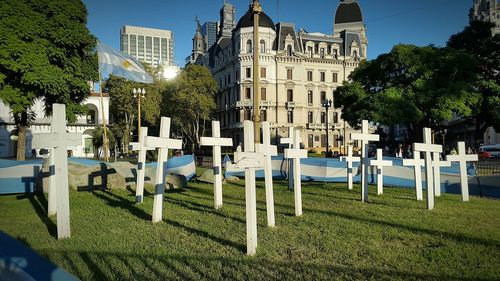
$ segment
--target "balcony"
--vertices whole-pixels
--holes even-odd
[[[307,128],[313,130],[322,130],[324,128],[324,124],[314,123],[307,123]]]
[[[252,108],[253,106],[253,105],[252,101],[248,100],[244,100],[242,101],[237,101],[236,104],[236,108]]]
[[[290,102],[286,102],[286,108],[288,109],[292,109],[299,106],[298,105],[296,102],[292,102],[288,101]]]
[[[264,100],[262,101],[260,101],[260,106],[263,107],[269,107],[273,106],[273,102],[272,101]]]

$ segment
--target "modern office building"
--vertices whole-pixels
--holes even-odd
[[[122,28],[120,34],[120,47],[121,51],[134,57],[139,60],[150,64],[154,66],[160,65],[165,66],[174,65],[174,41],[172,32],[168,30],[157,29],[125,25]]]
[[[276,24],[265,12],[261,13],[259,24],[259,42],[253,42],[253,19],[251,7],[239,20],[236,26],[228,33],[234,21],[234,8],[226,2],[220,13],[221,28],[216,44],[203,50],[204,45],[198,27],[193,40],[193,52],[190,62],[203,65],[210,69],[219,87],[216,99],[217,105],[216,118],[221,121],[221,132],[224,137],[232,137],[235,145],[243,141],[242,120],[250,120],[253,113],[253,98],[256,93],[261,96],[260,109],[261,120],[270,122],[274,141],[287,136],[289,127],[301,127],[301,137],[306,148],[326,148],[327,130],[329,142],[333,151],[340,151],[345,139],[347,144],[351,143],[349,136],[352,129],[342,120],[340,109],[329,108],[327,112],[323,106],[325,101],[334,99],[334,92],[367,55],[367,46],[368,42],[360,6],[356,0],[341,0],[335,13],[332,35],[296,29],[295,24],[282,22]],[[255,94],[253,87],[253,49],[255,45],[259,45],[259,70],[260,88]]]
[[[202,25],[201,29],[201,33],[204,38],[205,43],[207,47],[208,48],[209,48],[215,43],[216,43],[218,32],[218,23],[216,22],[206,22]]]

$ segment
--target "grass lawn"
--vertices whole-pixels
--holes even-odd
[[[143,204],[135,205],[133,191],[118,191],[70,192],[71,220],[71,239],[55,240],[55,218],[47,219],[45,215],[46,201],[45,196],[0,196],[0,229],[25,243],[42,255],[83,280],[269,280],[273,279],[296,280],[500,280],[500,201],[472,197],[470,203],[461,203],[461,196],[446,194],[437,199],[434,211],[426,211],[424,202],[414,201],[414,190],[387,187],[383,196],[375,196],[375,187],[370,187],[370,203],[360,203],[360,189],[357,185],[354,191],[348,191],[345,184],[303,183],[303,217],[294,217],[293,192],[288,190],[285,182],[275,182],[276,227],[272,229],[266,226],[264,182],[258,182],[257,196],[258,220],[258,241],[257,256],[246,257],[245,209],[244,184],[241,180],[241,184],[224,184],[224,207],[220,210],[213,210],[213,185],[193,182],[186,189],[167,192],[164,201],[164,221],[156,224],[150,223],[153,199],[150,188]]]

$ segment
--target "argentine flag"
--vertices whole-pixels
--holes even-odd
[[[153,77],[146,72],[140,62],[134,58],[116,50],[115,50],[108,46],[97,41],[97,47],[99,62],[99,72],[103,77],[108,76],[111,74],[117,76],[122,77],[128,80],[143,83],[153,83],[154,81]]]

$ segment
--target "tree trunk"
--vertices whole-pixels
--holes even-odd
[[[26,133],[28,125],[28,119],[27,112],[25,111],[21,113],[21,117],[17,125],[18,131],[17,152],[16,159],[19,161],[25,160],[26,150]]]
[[[18,132],[17,149],[17,153],[16,158],[18,161],[22,161],[25,160],[26,150],[26,127],[24,126],[19,126]]]

